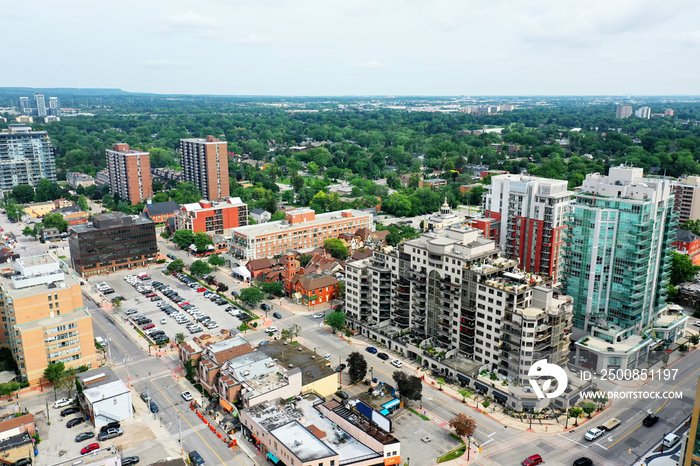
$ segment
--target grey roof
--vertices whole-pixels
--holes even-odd
[[[265,213],[266,211],[265,209],[259,208],[255,208],[250,211],[251,214],[261,215]]]
[[[253,379],[271,372],[276,372],[277,368],[276,364],[269,368],[269,364],[273,362],[272,358],[261,352],[255,351],[231,359],[227,361],[228,368],[233,370],[235,375],[236,380],[241,381],[248,379]]]
[[[149,216],[162,215],[179,212],[181,208],[180,205],[172,201],[167,201],[165,202],[160,202],[148,204],[144,207],[144,212],[147,211]]]
[[[694,241],[698,239],[700,237],[695,234],[691,231],[689,230],[679,229],[676,233],[676,241],[685,242],[689,243]]]

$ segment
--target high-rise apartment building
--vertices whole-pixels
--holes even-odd
[[[239,197],[216,201],[201,200],[197,203],[186,204],[182,206],[175,218],[177,229],[188,229],[195,233],[202,232],[212,235],[219,234],[230,234],[230,229],[248,225],[248,207]]]
[[[35,187],[40,180],[45,178],[56,182],[55,154],[46,131],[32,131],[31,127],[23,125],[10,125],[9,129],[0,132],[0,191],[10,191],[15,186],[22,184],[28,184]]]
[[[632,367],[646,359],[646,352],[652,341],[657,339],[674,341],[682,334],[687,317],[681,312],[669,313],[666,302],[667,287],[670,274],[670,252],[676,236],[677,216],[673,209],[674,198],[669,180],[643,178],[642,168],[611,167],[607,176],[596,173],[587,175],[583,184],[577,191],[569,214],[565,264],[562,274],[563,290],[574,299],[574,326],[590,335],[587,340],[579,342],[583,351],[589,354],[597,370],[613,367],[623,368]],[[655,336],[646,340],[642,334],[649,331]]]
[[[46,107],[45,98],[43,94],[36,94],[34,95],[37,107],[37,116],[42,117],[48,116],[47,115],[47,111]]]
[[[616,112],[616,118],[621,119],[629,118],[632,114],[633,108],[632,110],[632,106],[628,105],[622,105],[617,107]]]
[[[670,117],[674,116],[674,110],[672,109],[666,109],[664,113],[665,118],[666,117]]]
[[[150,166],[150,156],[148,152],[139,151],[130,149],[128,144],[120,143],[114,145],[112,149],[106,150],[107,168],[110,180],[110,189],[111,193],[129,201],[134,205],[148,198],[152,195],[152,188]]]
[[[183,179],[187,182],[193,182],[205,199],[214,200],[229,197],[230,193],[229,183],[227,143],[208,135],[205,139],[200,138],[180,139],[181,159],[181,164],[183,168]]]
[[[672,182],[672,187],[675,192],[675,202],[674,207],[678,215],[678,219],[681,224],[686,221],[700,219],[700,177],[696,176],[688,176]]]
[[[59,117],[61,114],[59,102],[57,97],[49,97],[49,102],[48,115],[53,116]]]
[[[477,229],[459,224],[437,229],[402,243],[396,250],[389,252],[375,250],[371,257],[346,263],[346,312],[349,327],[369,336],[392,329],[398,334],[409,328],[412,334],[423,342],[422,351],[415,354],[425,359],[427,348],[455,360],[451,367],[452,376],[468,381],[484,366],[503,377],[524,382],[530,365],[536,360],[545,359],[554,364],[564,364],[567,358],[572,315],[572,299],[543,286],[544,280],[536,275],[519,271],[517,260],[500,257],[500,251],[494,240],[485,239]],[[522,410],[521,400],[514,405]]]
[[[635,116],[639,118],[646,119],[650,119],[651,115],[651,108],[649,107],[641,107],[634,112]]]
[[[20,97],[19,100],[20,110],[20,114],[24,116],[30,116],[32,113],[32,107],[30,102],[29,97]]]
[[[84,277],[114,272],[120,270],[146,266],[157,256],[157,248],[155,230],[155,225],[152,221],[139,216],[132,216],[121,213],[105,213],[93,216],[91,222],[70,227],[69,248],[73,268]]]
[[[497,219],[500,223],[500,236],[497,243],[503,248],[506,257],[520,259],[520,265],[525,271],[537,273],[552,277],[555,282],[559,279],[559,271],[563,251],[566,216],[573,193],[568,190],[568,181],[509,174],[493,176],[484,199],[484,217]]]
[[[0,276],[0,312],[6,322],[0,337],[0,345],[11,349],[19,368],[22,380],[34,385],[39,383],[48,364],[62,362],[69,368],[85,365],[94,366],[98,360],[95,349],[92,318],[83,301],[81,286],[72,276],[69,268],[50,254],[17,259],[13,264],[13,273]]]

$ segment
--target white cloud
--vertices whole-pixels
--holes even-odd
[[[256,34],[250,34],[244,37],[232,38],[230,43],[237,44],[260,45],[265,44],[269,44],[274,42],[273,38],[264,36],[259,36]]]
[[[370,60],[370,61],[359,63],[354,65],[354,68],[363,69],[381,69],[385,68],[385,65],[378,61],[374,60]]]

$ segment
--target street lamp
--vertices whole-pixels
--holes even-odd
[[[407,466],[410,466],[410,457],[407,457]]]

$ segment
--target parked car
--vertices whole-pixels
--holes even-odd
[[[672,433],[669,433],[664,437],[663,442],[663,446],[667,448],[670,448],[680,441],[680,437],[679,436]]]
[[[146,324],[142,326],[142,330],[147,330],[155,327],[155,323],[154,325],[151,321],[151,323],[146,323]]]
[[[274,312],[273,315],[274,318],[278,319],[282,319],[282,317],[280,313],[278,312]]]
[[[54,408],[61,408],[70,405],[74,402],[74,399],[70,398],[61,398],[63,399],[56,400],[54,403]]]
[[[268,311],[272,308],[267,304],[264,303],[260,305],[260,308],[265,311]]]
[[[580,457],[573,462],[573,466],[593,466],[593,462],[590,458],[586,457]]]
[[[395,359],[391,361],[391,363],[392,365],[398,368],[401,368],[403,365],[402,361],[398,360],[399,359]]]
[[[66,425],[67,428],[71,428],[84,422],[85,420],[84,418],[80,417],[79,418],[75,418],[68,421]]]
[[[375,347],[369,346],[371,347],[366,347],[366,351],[370,353],[371,354],[377,354],[378,352],[377,348]]]
[[[604,430],[596,427],[589,429],[584,435],[584,439],[590,441],[596,440],[598,438],[602,436],[605,432]]]
[[[80,412],[79,408],[75,407],[70,407],[61,411],[60,414],[63,417]]]
[[[148,403],[151,399],[148,393],[147,392],[143,392],[140,394],[140,398],[145,402]]]
[[[346,364],[342,364],[342,363],[335,368],[335,372],[340,372],[344,370],[347,367]]]
[[[137,313],[139,311],[135,308],[132,308],[125,311],[125,315],[132,315]]]
[[[115,428],[111,429],[108,429],[108,430],[104,432],[100,432],[100,434],[98,434],[98,440],[102,441],[105,440],[111,439],[123,435],[124,431],[120,428]]]
[[[120,428],[120,422],[118,421],[113,421],[101,427],[100,432],[105,432],[110,429],[116,428]]]
[[[331,354],[327,354],[322,357],[326,360],[330,360],[331,358]]]
[[[522,465],[525,466],[533,466],[541,464],[544,462],[541,456],[539,455],[532,455],[523,460]]]
[[[348,393],[342,390],[338,390],[336,393],[336,397],[337,395],[340,399],[345,400],[349,399],[349,397]]]
[[[201,456],[197,451],[191,451],[188,456],[189,458],[190,464],[194,466],[206,466],[204,459]]]
[[[25,458],[23,458],[12,463],[12,466],[27,466],[32,464],[32,459],[29,457]]]
[[[75,442],[81,442],[89,439],[94,438],[95,434],[94,432],[85,432],[78,434],[75,438]]]
[[[157,413],[159,410],[159,408],[155,402],[151,401],[150,402],[149,406],[151,414],[152,413]]]
[[[389,358],[389,356],[385,353],[377,353],[377,357],[383,360],[388,360]]]
[[[203,287],[199,287],[195,290],[198,292],[202,292],[207,291],[207,289]]]
[[[317,319],[322,318],[326,317],[325,316],[324,313],[317,313],[313,315],[313,318]]]
[[[140,459],[138,456],[132,456],[128,457],[122,458],[121,463],[122,466],[130,466],[139,463]]]
[[[644,419],[642,423],[644,426],[649,427],[653,426],[653,425],[659,421],[659,416],[655,414],[648,414]]]
[[[99,450],[100,447],[98,443],[92,443],[81,449],[81,454],[84,455],[96,450]]]
[[[185,391],[181,393],[182,398],[186,401],[191,401],[193,398],[190,392],[189,391]]]

